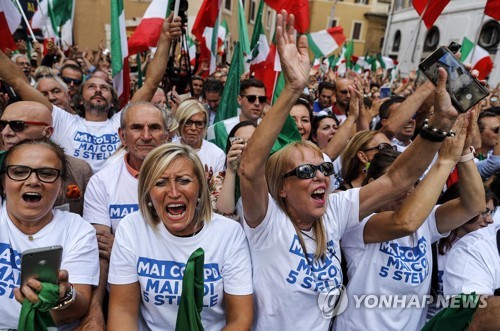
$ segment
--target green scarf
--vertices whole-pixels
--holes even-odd
[[[182,291],[175,329],[177,331],[184,331],[188,330],[193,331],[200,331],[204,330],[201,320],[201,312],[203,307],[204,285],[204,252],[202,248],[198,248],[189,258],[185,268],[183,279]]]
[[[59,297],[59,286],[55,284],[41,282],[42,289],[38,296],[39,300],[36,304],[32,304],[26,297],[22,303],[22,307],[18,327],[18,331],[46,331],[48,327],[53,327],[55,325],[50,314],[50,309],[58,303]]]
[[[468,328],[475,312],[480,303],[479,298],[474,292],[468,295],[462,294],[451,299],[450,306],[442,310],[426,323],[422,330],[423,331],[466,331]]]

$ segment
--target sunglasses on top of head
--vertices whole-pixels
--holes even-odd
[[[319,165],[305,164],[300,165],[291,171],[283,175],[284,179],[291,176],[295,176],[301,179],[309,179],[314,178],[318,169],[322,174],[326,176],[330,176],[334,174],[334,168],[332,162],[325,162]]]
[[[364,150],[364,152],[366,152],[372,150],[379,150],[377,151],[389,150],[391,149],[395,151],[397,150],[397,146],[389,144],[390,143],[380,143],[380,144],[374,147],[369,148]]]

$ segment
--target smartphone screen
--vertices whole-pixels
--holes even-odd
[[[381,87],[379,91],[380,95],[380,99],[387,98],[391,97],[391,91],[390,87]]]
[[[51,246],[27,250],[22,253],[21,266],[21,285],[25,283],[29,278],[36,277],[41,282],[46,282],[56,284],[58,283],[58,273],[61,265],[62,253],[63,248],[57,245],[55,246]]]
[[[437,84],[438,78],[438,68],[442,67],[446,70],[448,75],[447,79],[446,88],[450,95],[451,100],[455,108],[460,112],[465,112],[486,97],[489,93],[479,82],[479,81],[471,76],[469,72],[457,58],[445,47],[440,47],[419,65],[419,69],[435,84]]]

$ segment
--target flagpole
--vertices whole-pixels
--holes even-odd
[[[430,0],[428,0],[426,6],[423,11],[419,18],[418,22],[417,23],[417,28],[416,33],[412,34],[410,40],[407,45],[401,57],[401,61],[398,61],[398,63],[392,75],[389,87],[391,87],[397,74],[398,74],[400,66],[406,56],[406,55],[415,36],[419,34],[420,29],[423,18],[426,12],[430,2]],[[415,44],[413,45],[413,49],[415,50],[417,39],[416,37],[415,40]],[[413,63],[413,59],[412,57],[412,61]]]
[[[15,0],[17,5],[18,9],[20,12],[24,20],[32,38],[35,43],[36,41],[36,39],[32,29],[28,20],[19,2],[19,0]]]
[[[477,30],[475,39],[474,46],[472,50],[471,57],[471,62],[474,57],[474,54],[476,49],[476,45],[478,45],[478,41],[480,36],[481,29],[481,25],[484,19],[485,15],[485,14],[483,10],[482,16],[480,22],[479,28]]]

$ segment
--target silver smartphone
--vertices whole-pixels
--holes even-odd
[[[56,245],[52,246],[26,250],[22,253],[21,264],[21,287],[29,279],[33,277],[42,282],[46,282],[56,284],[58,283],[58,273],[60,269],[63,249],[62,246]]]

